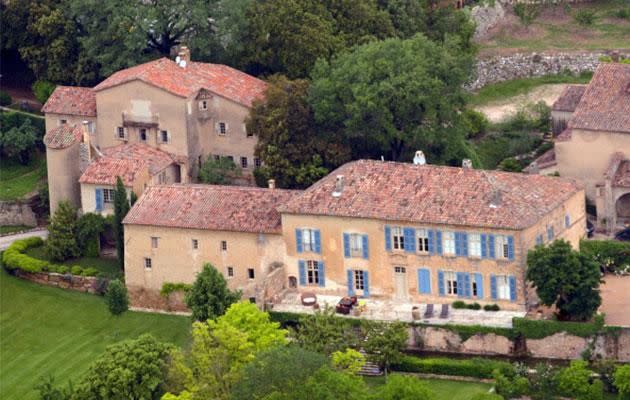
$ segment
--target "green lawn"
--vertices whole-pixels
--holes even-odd
[[[101,297],[42,286],[15,278],[0,268],[0,351],[0,399],[37,399],[37,392],[32,388],[44,377],[52,375],[58,384],[76,381],[95,357],[102,353],[107,345],[129,338],[135,338],[144,333],[150,333],[161,340],[184,346],[189,341],[190,319],[186,317],[131,312],[127,312],[117,317],[111,316]]]
[[[0,200],[9,201],[19,199],[30,193],[39,189],[40,183],[47,177],[46,162],[45,154],[35,154],[28,165],[24,165],[6,160],[0,160]]]
[[[421,381],[426,382],[429,388],[434,392],[436,400],[469,400],[475,395],[481,393],[486,393],[491,389],[492,385],[488,384],[437,379],[423,379],[419,378]],[[384,377],[364,377],[369,386],[378,386],[384,384],[385,380]]]
[[[32,227],[22,226],[24,225],[10,225],[8,226],[0,226],[0,235],[10,234],[11,233],[23,231],[28,229],[32,229]]]
[[[91,267],[96,269],[111,278],[121,277],[122,273],[116,259],[107,258],[85,257],[80,257],[82,258],[71,259],[61,262],[55,264],[65,265],[71,267],[77,265],[83,268],[87,268]],[[44,246],[27,249],[26,254],[32,257],[46,261],[50,261],[46,256]]]

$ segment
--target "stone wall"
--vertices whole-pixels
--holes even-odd
[[[190,311],[186,306],[184,300],[184,293],[180,291],[173,292],[167,297],[162,296],[158,290],[144,288],[131,286],[128,289],[131,307],[149,310],[160,310],[170,312],[188,312]]]
[[[420,327],[410,328],[410,332],[408,345],[411,350],[419,350],[432,352],[455,353],[471,355],[503,356],[512,357],[525,355],[536,358],[571,360],[581,358],[581,354],[592,344],[594,338],[583,338],[562,332],[540,339],[524,339],[521,346],[517,346],[517,341],[492,333],[476,334],[464,340],[455,331],[437,327]],[[630,362],[630,328],[622,328],[618,334],[611,333],[597,337],[594,343],[592,354],[623,362]]]
[[[10,226],[25,225],[23,226],[33,227],[37,226],[37,219],[35,214],[29,204],[25,200],[24,202],[20,201],[12,202],[0,201],[0,226]]]
[[[470,14],[476,26],[474,37],[475,40],[477,40],[485,38],[489,30],[495,26],[501,19],[505,17],[505,9],[498,0],[493,4],[473,6]]]
[[[478,60],[476,66],[475,80],[468,85],[466,89],[476,90],[489,84],[523,78],[558,74],[568,70],[574,74],[594,71],[599,63],[599,57],[610,55],[610,52],[601,51],[597,52],[571,53],[544,53],[516,54],[504,56],[497,56]],[[630,57],[630,52],[620,52],[624,58]]]
[[[43,272],[34,273],[26,272],[18,269],[13,272],[17,277],[40,284],[44,285],[94,294],[102,294],[106,288],[107,284],[102,278],[78,276],[69,274],[63,274]]]

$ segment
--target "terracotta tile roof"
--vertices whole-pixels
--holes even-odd
[[[52,113],[94,117],[97,115],[96,108],[96,99],[95,94],[91,88],[83,87],[57,86],[40,111],[47,113]]]
[[[258,233],[279,233],[281,229],[281,217],[276,208],[301,192],[299,191],[246,187],[205,185],[161,185],[149,187],[140,198],[124,219],[125,224],[147,225],[156,226]]]
[[[180,97],[189,97],[202,89],[206,89],[219,95],[249,107],[255,99],[262,97],[267,86],[264,81],[232,68],[224,65],[194,62],[190,62],[185,68],[180,67],[173,61],[167,58],[160,59],[119,71],[113,74],[94,88],[95,92],[135,80],[140,80],[148,84],[156,86]]]
[[[597,68],[569,123],[569,127],[577,129],[609,131],[630,133],[630,65],[615,63],[601,63]]]
[[[544,153],[536,159],[522,171],[529,173],[536,173],[539,169],[543,169],[551,167],[557,165],[555,149],[553,148]]]
[[[44,144],[49,148],[54,149],[64,149],[80,141],[82,137],[83,133],[82,127],[77,125],[61,124],[61,125],[53,129],[46,133],[43,139]]]
[[[556,100],[552,106],[552,111],[560,111],[573,112],[576,108],[582,97],[586,89],[587,85],[568,85],[563,91],[559,98]]]
[[[102,156],[91,162],[80,178],[79,183],[111,185],[115,185],[117,176],[121,177],[125,186],[131,186],[142,171],[147,171],[152,176],[156,174],[175,162],[174,157],[170,154],[147,145],[139,143],[133,144],[124,144],[104,149],[102,152]]]
[[[312,186],[280,208],[280,213],[307,214],[367,218],[394,221],[434,224],[445,224],[514,229],[522,229],[530,226],[583,187],[577,182],[560,178],[495,171],[487,171],[450,167],[364,160],[359,160],[342,166]],[[341,195],[337,197],[332,196],[337,175],[343,175],[345,182]]]

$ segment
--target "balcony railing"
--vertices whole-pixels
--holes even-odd
[[[123,125],[125,126],[148,127],[157,127],[159,123],[159,114],[152,114],[148,116],[144,115],[136,115],[125,111],[122,113]]]

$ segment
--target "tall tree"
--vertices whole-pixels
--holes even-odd
[[[368,360],[374,362],[387,373],[391,365],[395,364],[401,360],[403,355],[403,351],[407,345],[408,335],[407,326],[399,322],[389,323],[366,321],[364,328],[366,340],[363,347],[368,355]]]
[[[185,299],[186,304],[191,310],[193,319],[199,321],[205,321],[210,319],[214,319],[224,314],[227,309],[234,303],[240,299],[241,295],[240,291],[231,291],[228,287],[224,277],[215,267],[208,263],[204,265],[202,271],[197,275],[196,279],[191,288],[186,294]]]
[[[122,222],[130,209],[130,205],[126,189],[120,176],[118,176],[116,180],[116,186],[114,190],[114,213],[113,232],[115,237],[116,243],[117,257],[120,267],[124,269],[124,227]]]
[[[77,209],[67,201],[61,201],[55,213],[52,218],[48,227],[49,235],[45,245],[46,252],[49,258],[55,261],[63,261],[70,258],[74,258],[80,256],[80,250],[77,241]]]
[[[526,276],[536,289],[538,295],[544,305],[557,307],[559,318],[574,320],[588,320],[593,316],[601,304],[601,298],[599,290],[600,280],[599,266],[589,257],[572,249],[571,244],[563,240],[557,240],[548,246],[539,246],[528,252],[527,259],[528,266]]]
[[[461,85],[468,80],[472,69],[473,59],[471,55],[462,51],[457,42],[447,39],[445,43],[436,43],[419,34],[408,40],[390,39],[357,47],[351,52],[341,54],[330,62],[321,59],[314,69],[309,101],[314,110],[316,120],[330,137],[336,136],[349,141],[353,150],[353,158],[385,156],[393,160],[400,161],[410,159],[415,150],[422,149],[432,163],[458,164],[469,154],[464,142],[464,126],[460,113],[465,104],[465,95]]]
[[[8,158],[18,160],[22,165],[27,165],[31,159],[31,156],[34,150],[37,139],[36,129],[31,124],[30,120],[26,119],[19,128],[14,126],[7,131],[0,130],[0,151]]]
[[[256,171],[257,181],[263,187],[268,179],[274,178],[279,188],[303,188],[307,187],[350,158],[350,148],[341,141],[321,135],[313,117],[313,112],[307,101],[309,82],[305,80],[289,80],[283,76],[274,76],[269,80],[269,84],[264,100],[255,102],[246,125],[248,130],[259,136],[255,154],[263,161],[263,166]]]
[[[199,172],[199,178],[200,182],[209,184],[222,185],[231,184],[232,179],[241,175],[241,170],[237,168],[237,167],[233,160],[222,156],[217,160],[211,155],[202,165]]]

